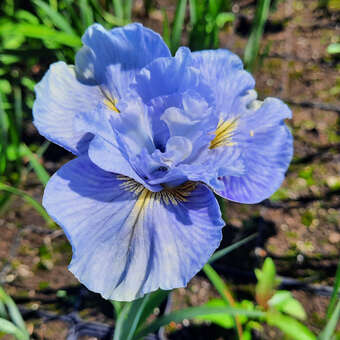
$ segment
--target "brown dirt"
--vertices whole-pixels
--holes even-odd
[[[331,285],[339,255],[340,237],[340,158],[339,113],[315,108],[306,108],[299,105],[291,105],[294,115],[289,124],[295,136],[295,156],[284,184],[271,201],[256,205],[243,205],[227,202],[228,224],[224,231],[224,246],[235,239],[257,230],[261,233],[259,239],[218,262],[216,267],[231,285],[239,298],[251,297],[253,288],[246,283],[254,266],[259,265],[266,254],[275,258],[279,275],[295,278],[315,278],[315,283]],[[327,45],[334,41],[340,30],[334,13],[327,13],[317,8],[317,0],[288,0],[279,4],[277,11],[270,16],[270,24],[265,33],[262,48],[270,46],[268,56],[260,59],[260,65],[254,74],[260,98],[268,96],[280,97],[290,102],[328,103],[339,107],[340,99],[338,64],[326,54]],[[5,289],[27,308],[48,310],[61,314],[72,311],[72,292],[65,304],[60,292],[77,289],[78,281],[66,270],[71,256],[71,249],[66,239],[58,230],[48,230],[42,218],[29,206],[17,198],[13,198],[11,208],[0,219],[1,236],[0,241],[0,270],[9,262],[8,268],[4,273]],[[231,28],[226,28],[220,35],[221,47],[230,49],[241,56],[247,39],[238,32],[252,18],[254,11],[252,1],[242,1],[233,9],[241,19]],[[188,288],[175,290],[173,308],[200,305],[217,295],[205,277],[199,275],[192,280]],[[298,290],[293,295],[302,302],[308,314],[307,324],[316,333],[321,330],[329,298]],[[33,319],[28,321],[28,326],[37,339],[65,339],[67,326],[60,322],[45,324]],[[83,319],[113,324],[112,316],[107,311],[107,304],[102,309],[92,303],[81,308]],[[170,339],[201,339],[194,325],[175,325],[176,333]],[[157,9],[150,14],[150,19],[142,19],[141,9],[137,6],[135,15],[138,21],[144,21],[151,28],[161,32],[162,13]],[[40,201],[43,189],[31,175],[23,185],[24,189]],[[166,6],[170,16],[174,9],[173,1],[159,1],[157,7]],[[216,339],[229,339],[229,333],[214,329],[208,334],[216,334]],[[278,334],[272,330],[267,334],[258,334],[263,340],[272,338]],[[48,162],[51,172],[55,171],[59,164]],[[16,252],[13,246],[19,238],[20,242]]]

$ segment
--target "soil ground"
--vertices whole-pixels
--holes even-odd
[[[289,103],[293,111],[293,119],[288,122],[295,136],[295,148],[294,159],[282,188],[269,200],[257,205],[242,205],[226,201],[228,223],[224,230],[222,247],[258,230],[258,238],[216,263],[216,269],[230,285],[238,298],[251,297],[253,292],[253,270],[267,254],[274,259],[279,275],[297,280],[306,279],[309,284],[331,286],[339,258],[340,238],[340,89],[339,62],[327,55],[326,48],[340,34],[339,12],[330,12],[317,8],[318,0],[288,0],[279,4],[277,10],[271,14],[262,43],[262,51],[267,50],[266,56],[262,57],[254,74],[260,99],[268,96],[279,97]],[[84,293],[78,282],[67,269],[71,256],[71,248],[60,229],[48,229],[39,215],[19,199],[13,198],[9,209],[0,218],[0,270],[6,289],[20,305],[31,310],[42,310],[61,315],[74,311],[77,298],[87,296],[75,307],[84,320],[114,324],[111,305],[94,294]],[[242,56],[254,11],[254,1],[241,1],[232,8],[238,18],[232,27],[227,27],[220,34],[221,48],[227,48]],[[304,306],[308,315],[307,324],[316,334],[321,329],[329,299],[326,292],[316,289],[293,289],[293,294]],[[173,295],[173,308],[199,305],[218,295],[201,272],[194,278],[186,289],[177,289]],[[167,328],[169,339],[231,339],[230,333],[213,326],[199,326],[188,322],[180,325],[174,324]],[[36,317],[27,321],[28,327],[36,339],[64,340],[67,333],[67,324],[57,321],[46,324]],[[158,1],[149,18],[145,18],[137,0],[134,18],[161,33],[162,25],[161,6],[167,8],[170,18],[174,10],[174,1]],[[56,146],[50,146],[45,158],[45,166],[51,174],[70,158]],[[43,189],[34,176],[30,174],[21,187],[36,199],[41,200]],[[283,338],[276,330],[269,328],[255,336],[262,339]],[[38,134],[29,123],[26,134]]]

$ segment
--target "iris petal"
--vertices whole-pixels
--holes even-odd
[[[116,28],[108,31],[98,24],[94,24],[88,28],[82,39],[85,46],[76,54],[76,68],[79,79],[87,84],[96,84],[100,85],[106,95],[114,97],[110,99],[120,99],[125,93],[134,77],[135,72],[151,62],[154,59],[160,57],[168,57],[171,55],[167,46],[159,35],[148,28],[144,28],[141,24],[131,24],[124,27]]]
[[[49,70],[35,88],[36,98],[33,108],[34,123],[41,135],[77,155],[87,150],[88,144],[93,135],[76,130],[74,122],[75,115],[80,114],[85,110],[92,111],[102,98],[99,88],[94,86],[86,86],[78,82],[75,75],[74,69],[63,62],[59,62],[51,65]]]
[[[183,286],[199,271],[220,243],[221,237],[221,229],[224,224],[221,218],[219,208],[212,192],[202,184],[193,185],[189,184],[180,191],[171,194],[153,193],[125,177],[106,172],[96,166],[85,156],[81,156],[62,167],[52,178],[48,184],[44,196],[43,203],[48,212],[64,229],[72,245],[74,254],[70,269],[80,281],[93,291],[101,293],[105,298],[128,301],[142,296],[159,288],[167,290]]]
[[[216,50],[209,50],[196,52],[192,53],[193,65],[200,70],[201,75],[214,92],[217,110],[222,113],[221,119],[224,115],[233,113],[231,109],[234,102],[238,97],[245,94],[255,86],[255,82],[252,76],[248,72],[244,70],[242,62],[238,56],[227,50],[220,49]]]
[[[239,132],[235,137],[237,147],[242,149],[242,157],[246,168],[245,175],[238,177],[231,176],[223,178],[225,189],[218,192],[224,197],[237,202],[244,203],[257,203],[272,195],[281,185],[293,154],[293,139],[291,134],[284,122],[284,118],[291,118],[291,112],[287,106],[278,99],[268,98],[263,103],[257,110],[251,111],[239,120]]]

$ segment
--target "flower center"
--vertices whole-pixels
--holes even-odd
[[[174,188],[166,187],[162,190],[158,192],[153,192],[144,187],[143,185],[126,176],[120,175],[116,177],[123,182],[120,185],[120,187],[125,190],[133,193],[138,197],[138,201],[141,200],[143,205],[151,200],[154,200],[168,205],[170,204],[177,205],[180,203],[186,202],[191,193],[191,192],[195,190],[197,183],[190,181],[188,181]]]
[[[221,119],[219,122],[216,131],[214,132],[215,136],[215,137],[210,143],[209,149],[210,148],[211,149],[223,146],[231,146],[235,145],[235,142],[232,142],[232,138],[234,135],[235,131],[237,127],[237,119],[230,119],[223,122]]]

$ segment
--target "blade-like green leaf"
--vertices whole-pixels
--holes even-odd
[[[11,297],[5,293],[5,292],[1,286],[0,288],[0,298],[2,302],[6,305],[8,310],[9,316],[11,319],[15,324],[17,326],[22,330],[23,334],[27,333],[25,323],[15,303]]]
[[[125,305],[122,311],[119,315],[115,332],[114,336],[114,340],[131,340],[135,333],[141,318],[144,310],[148,302],[150,295],[145,295],[144,297],[134,301]],[[118,331],[116,330],[119,326]]]
[[[305,311],[303,307],[298,300],[295,299],[289,291],[277,291],[273,296],[268,302],[268,305],[275,308],[277,310],[283,312],[301,320],[305,320],[306,319],[306,315]]]
[[[49,17],[52,22],[53,22],[54,26],[60,29],[66,33],[73,35],[77,35],[76,34],[72,27],[64,17],[64,16],[57,11],[51,6],[49,5],[45,2],[41,0],[33,0],[34,4],[43,11],[45,15]]]
[[[316,336],[304,325],[298,321],[289,316],[287,316],[277,312],[268,312],[266,319],[269,325],[277,327],[283,332],[287,335],[296,340],[316,340]]]
[[[170,48],[172,53],[175,53],[179,47],[183,29],[184,25],[185,14],[187,2],[187,0],[179,0],[177,4],[174,20],[173,25],[171,40],[171,48]]]
[[[226,306],[234,306],[235,302],[234,301],[231,293],[229,289],[218,274],[217,273],[210,265],[211,264],[206,264],[203,268],[203,270],[216,289],[219,293],[223,300]],[[242,335],[242,327],[237,317],[231,317],[234,322],[235,330],[238,335],[238,338],[241,339]]]
[[[0,332],[2,332],[6,334],[10,334],[15,336],[17,339],[18,340],[29,340],[29,338],[27,334],[25,334],[17,327],[12,323],[9,321],[2,318],[0,318]]]
[[[113,340],[122,340],[124,335],[124,331],[125,323],[131,307],[131,303],[126,303],[119,314],[119,316],[116,322]]]
[[[321,334],[319,335],[318,339],[321,340],[330,340],[335,330],[337,325],[340,318],[340,298],[334,310],[331,315],[329,320]]]
[[[133,339],[140,339],[147,335],[156,331],[161,327],[166,325],[173,321],[174,322],[181,322],[185,319],[192,319],[203,315],[220,314],[226,314],[235,316],[238,315],[244,315],[250,318],[261,318],[265,316],[265,313],[260,311],[250,311],[242,309],[237,308],[225,307],[192,307],[172,312],[159,318],[158,318],[147,326],[137,333]]]
[[[163,18],[163,38],[165,42],[168,46],[170,49],[171,45],[170,29],[167,13],[165,9],[162,10]]]
[[[62,45],[73,47],[81,47],[81,40],[78,36],[63,32],[61,32],[43,25],[35,25],[22,23],[16,24],[8,22],[7,23],[0,25],[0,35],[21,35],[30,38],[36,38],[36,39],[53,41]]]
[[[196,24],[198,16],[197,4],[197,0],[189,0],[190,16],[190,22],[193,27]]]
[[[122,0],[113,0],[114,12],[115,16],[119,18],[120,19],[124,19],[123,5]]]
[[[166,291],[160,289],[156,291],[150,294],[149,293],[149,298],[146,305],[140,318],[139,323],[137,328],[141,327],[150,315],[154,312],[155,308],[159,307],[162,303],[164,301],[165,301],[169,294],[169,291]]]
[[[88,1],[89,0],[80,0],[79,2],[79,6],[80,10],[81,18],[83,26],[83,30],[84,30],[94,22],[94,18],[92,8],[89,6]]]
[[[37,158],[31,151],[27,146],[26,144],[22,143],[20,146],[20,153],[21,157],[28,157],[30,164],[35,172],[37,176],[43,185],[46,185],[50,177],[49,175],[43,166],[43,165],[40,164],[38,159]]]
[[[118,319],[120,313],[124,306],[124,304],[123,303],[119,301],[111,300],[111,302],[114,308],[115,312],[116,319]]]
[[[210,314],[208,315],[203,315],[195,318],[196,320],[200,320],[209,321],[222,327],[228,329],[234,328],[235,324],[234,319],[233,317],[227,314],[224,315],[220,314]],[[212,299],[202,306],[211,307],[225,307],[225,302],[221,299]]]
[[[259,51],[260,43],[264,30],[264,26],[266,22],[268,17],[270,4],[270,0],[259,0],[258,3],[250,36],[247,43],[244,54],[244,62],[247,70],[251,72],[254,68],[256,59]]]
[[[132,10],[132,6],[133,0],[125,0],[124,3],[123,11],[124,13],[124,19],[128,21],[132,20],[131,19]]]
[[[0,298],[0,318],[8,318],[7,312],[4,304],[1,300]]]
[[[2,183],[0,183],[0,191],[2,190],[19,196],[22,198],[34,208],[45,220],[48,225],[52,226],[55,224],[54,223],[44,209],[38,202],[25,192],[18,189]]]
[[[212,263],[222,257],[226,255],[236,249],[247,243],[253,239],[257,237],[257,235],[259,234],[255,233],[239,241],[238,241],[227,247],[217,251],[211,256],[207,263],[211,264]]]
[[[327,53],[332,54],[340,54],[340,43],[333,43],[329,45],[328,45],[327,49]]]
[[[337,299],[338,301],[338,296],[340,292],[340,262],[339,260],[336,273],[335,280],[333,287],[333,289],[330,301],[327,312],[327,319],[330,319],[336,304]]]

